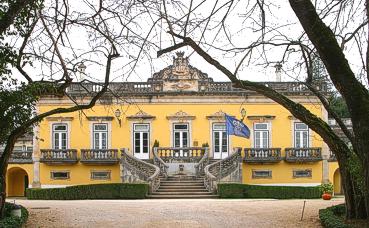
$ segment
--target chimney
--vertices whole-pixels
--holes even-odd
[[[78,82],[79,80],[80,82],[84,80],[85,71],[87,67],[83,64],[83,62],[77,67],[79,74]]]
[[[276,70],[275,72],[276,74],[276,80],[277,82],[281,82],[281,73],[282,65],[279,61],[275,66]]]

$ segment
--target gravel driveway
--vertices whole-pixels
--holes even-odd
[[[343,197],[329,201],[317,200],[306,200],[306,206],[303,220],[300,221],[304,200],[271,200],[267,199],[253,200],[249,199],[239,200],[212,199],[192,200],[96,200],[70,201],[43,201],[17,200],[15,202],[23,205],[28,208],[30,215],[26,227],[130,227],[145,227],[156,228],[173,227],[177,228],[186,227],[294,227],[320,227],[318,216],[318,209],[341,203],[343,203]]]

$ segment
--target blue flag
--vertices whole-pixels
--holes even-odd
[[[226,114],[225,113],[226,123],[227,135],[234,135],[242,137],[249,138],[250,136],[250,131],[248,127],[242,122],[233,117],[229,116]]]

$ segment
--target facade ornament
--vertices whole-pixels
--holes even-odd
[[[171,115],[167,116],[167,119],[170,120],[177,120],[181,121],[186,120],[191,120],[195,119],[195,116],[191,115],[190,115],[187,113],[181,110]]]
[[[134,115],[128,116],[127,115],[127,119],[130,120],[142,120],[155,119],[156,117],[145,112],[141,110],[139,111]]]

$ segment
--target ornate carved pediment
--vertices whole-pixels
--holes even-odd
[[[167,119],[174,120],[191,120],[195,119],[195,116],[191,115],[190,115],[187,113],[181,110],[171,115],[167,116]]]
[[[148,81],[163,81],[163,91],[198,91],[198,81],[204,81],[208,82],[213,80],[207,76],[207,74],[202,72],[196,68],[192,67],[189,63],[188,57],[184,57],[184,52],[177,52],[177,58],[173,57],[173,64],[156,73],[154,73],[152,78],[148,79]]]
[[[219,110],[219,111],[207,116],[206,115],[207,119],[208,119],[211,120],[209,119],[220,120],[224,120],[225,118],[225,113],[221,110]]]
[[[127,119],[130,120],[136,120],[151,119],[155,119],[155,116],[149,114],[141,110],[140,111],[133,115],[129,116],[127,116]]]

